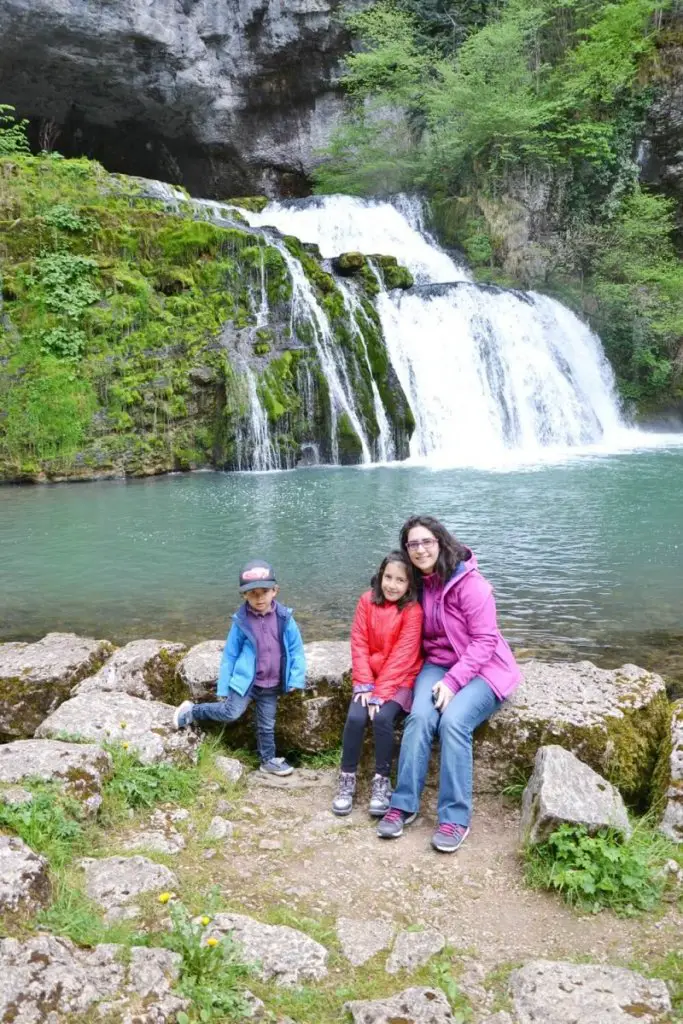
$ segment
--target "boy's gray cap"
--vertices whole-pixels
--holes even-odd
[[[268,589],[276,585],[276,580],[273,568],[269,563],[263,560],[256,559],[248,562],[242,569],[240,573],[239,584],[239,590],[243,593],[254,589],[261,588]]]

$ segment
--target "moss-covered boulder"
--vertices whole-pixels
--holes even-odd
[[[665,808],[660,829],[675,842],[683,844],[683,700],[679,700],[673,706],[672,710],[670,734],[666,739],[662,747],[660,764],[657,776],[661,781],[662,803]]]
[[[118,650],[95,675],[86,679],[75,688],[74,694],[120,692],[147,700],[159,700],[172,704],[178,703],[190,694],[176,670],[187,649],[184,644],[150,639],[141,639],[129,643]]]
[[[668,728],[669,708],[664,682],[659,676],[631,664],[614,670],[600,669],[589,662],[547,664],[536,660],[523,664],[524,681],[503,708],[478,730],[475,742],[475,783],[478,789],[497,791],[510,782],[531,773],[536,752],[541,746],[556,744],[569,750],[615,785],[630,804],[641,808],[649,804],[653,776],[660,749]]]
[[[375,254],[371,258],[373,262],[379,269],[385,285],[386,289],[393,289],[397,288],[404,289],[411,288],[414,284],[414,279],[411,273],[406,267],[402,266],[394,256],[379,255]]]
[[[191,699],[196,702],[211,701],[216,699],[216,686],[223,649],[225,645],[225,640],[207,640],[195,645],[182,657],[177,667],[177,673],[182,683],[188,690]]]
[[[332,260],[332,264],[334,271],[340,275],[345,277],[352,276],[360,272],[367,264],[367,258],[363,253],[357,252],[347,252],[341,254]]]
[[[9,643],[0,645],[0,738],[27,738],[33,736],[37,726],[69,696],[74,684],[96,672],[114,649],[108,641],[82,637],[67,633],[50,633],[36,643]]]
[[[3,792],[19,783],[26,785],[36,781],[49,782],[62,787],[68,796],[78,801],[85,814],[95,815],[102,802],[101,792],[103,783],[112,773],[113,763],[110,754],[94,744],[84,744],[42,739],[30,739],[17,741],[0,746],[0,800]]]

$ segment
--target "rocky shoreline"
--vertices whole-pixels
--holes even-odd
[[[609,672],[587,663],[524,662],[525,681],[514,698],[475,738],[477,826],[470,847],[456,858],[424,858],[419,820],[404,842],[380,850],[382,870],[371,891],[363,884],[358,865],[377,861],[377,841],[359,809],[349,819],[336,819],[328,809],[337,770],[333,766],[350,691],[350,650],[346,641],[307,644],[308,677],[305,692],[284,696],[278,725],[281,748],[330,767],[301,767],[287,780],[249,771],[246,748],[254,743],[249,720],[206,743],[193,727],[178,734],[171,729],[172,708],[182,698],[213,699],[223,641],[210,639],[192,646],[146,638],[117,648],[108,641],[52,632],[38,642],[0,644],[0,812],[7,809],[0,832],[24,810],[46,799],[69,802],[91,839],[63,869],[48,851],[10,833],[0,839],[0,971],[0,1021],[156,1024],[201,1020],[255,1020],[283,1024],[352,1019],[357,1024],[434,1024],[629,1023],[637,1005],[639,1020],[659,1024],[676,1020],[665,981],[625,968],[640,947],[628,924],[597,930],[592,919],[533,898],[520,885],[512,857],[520,834],[526,843],[539,843],[560,820],[630,832],[624,803],[659,816],[661,829],[673,842],[683,842],[683,702],[669,703],[662,678],[630,664]],[[233,941],[252,970],[232,1016],[201,1017],[186,985],[187,953],[168,943],[180,930],[199,948]],[[112,786],[124,758],[153,774],[169,772],[194,781],[188,798],[163,802],[163,791],[115,818],[112,808]],[[98,921],[90,939],[53,908],[63,905],[65,883]],[[675,906],[645,928],[651,950],[680,931],[680,911]],[[521,811],[511,811],[500,792],[533,772]],[[331,1000],[334,990],[340,1011],[310,1011],[310,999]],[[675,901],[683,871],[671,860]],[[341,970],[350,981],[341,991],[334,975]],[[588,951],[596,963],[571,962]],[[613,947],[613,928],[621,934],[621,946]]]

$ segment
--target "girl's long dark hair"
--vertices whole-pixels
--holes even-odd
[[[400,532],[400,543],[406,559],[409,561],[407,542],[410,530],[417,526],[422,526],[431,532],[439,544],[439,554],[434,571],[444,583],[452,576],[458,564],[462,561],[467,561],[471,555],[470,550],[453,536],[439,520],[427,515],[419,515],[409,518],[403,525]],[[412,569],[417,577],[421,575],[417,569],[410,563]]]
[[[371,600],[373,604],[382,605],[386,602],[381,586],[381,582],[386,568],[389,563],[397,563],[404,566],[409,585],[408,591],[395,603],[399,611],[408,604],[417,600],[417,591],[415,577],[412,566],[406,554],[402,551],[395,550],[389,553],[383,560],[376,574],[372,577],[371,582],[372,595]]]

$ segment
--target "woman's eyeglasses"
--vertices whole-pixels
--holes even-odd
[[[410,551],[416,551],[421,548],[432,549],[439,542],[434,538],[427,538],[425,539],[409,541],[406,544],[406,548]]]

